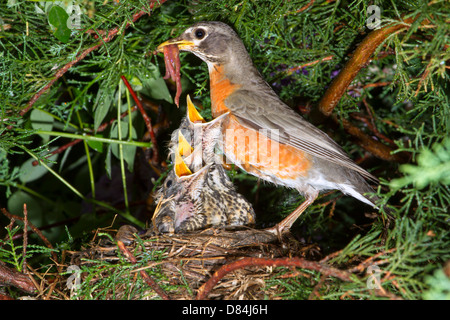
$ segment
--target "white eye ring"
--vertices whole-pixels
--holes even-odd
[[[206,35],[206,31],[202,28],[198,28],[193,31],[194,35],[195,38],[199,40],[202,40]]]

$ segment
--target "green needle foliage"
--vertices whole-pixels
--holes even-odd
[[[77,248],[90,230],[110,225],[116,215],[115,223],[132,223],[142,227],[151,216],[140,216],[141,208],[132,204],[144,200],[159,181],[157,174],[149,175],[143,191],[138,189],[136,180],[129,180],[131,176],[141,176],[143,151],[153,146],[144,136],[146,128],[139,111],[119,117],[135,105],[121,79],[124,75],[139,95],[160,106],[172,125],[158,137],[161,160],[165,157],[168,134],[176,127],[185,110],[184,101],[188,93],[203,107],[201,114],[211,120],[207,66],[192,54],[181,53],[182,94],[180,110],[173,105],[174,84],[162,78],[165,71],[162,55],[152,54],[158,44],[178,35],[195,21],[220,20],[232,26],[241,37],[258,69],[285,102],[330,135],[354,158],[383,182],[377,192],[382,203],[392,206],[396,220],[392,229],[383,230],[383,219],[363,218],[370,209],[336,193],[323,196],[296,224],[298,237],[307,242],[319,243],[324,255],[341,250],[330,262],[344,269],[384,251],[379,265],[383,288],[398,297],[409,299],[448,298],[448,278],[442,270],[450,255],[450,137],[449,71],[450,67],[450,3],[444,0],[378,1],[324,1],[293,0],[254,1],[214,0],[168,1],[128,0],[121,1],[87,0],[39,1],[7,0],[0,3],[0,206],[13,214],[22,215],[23,203],[27,203],[29,222],[40,228],[50,226],[43,234],[60,249]],[[358,45],[371,31],[367,26],[371,4],[380,7],[380,27],[398,23],[403,17],[416,19],[407,28],[389,35],[358,74],[333,111],[335,122],[315,116],[316,107],[333,79],[342,69]],[[253,203],[262,224],[274,224],[303,200],[291,191],[262,184],[246,174],[233,171],[233,180]],[[339,123],[344,119],[350,121],[364,133],[388,145],[395,154],[406,153],[406,164],[378,159],[367,153]],[[324,286],[315,291],[323,299],[356,298],[374,299],[380,296],[367,288],[363,273],[360,281]],[[307,299],[319,277],[316,272],[310,280],[293,278],[277,284],[287,289],[281,296],[287,299]],[[1,228],[0,259],[20,270],[20,244],[12,242],[11,230]],[[110,279],[131,279],[127,269],[116,271],[116,266],[101,265],[115,275]],[[110,282],[101,297],[116,297]],[[148,111],[155,126],[160,112]],[[26,257],[40,254],[30,247]],[[100,298],[89,294],[83,286],[84,298]],[[0,217],[1,225],[9,224],[8,218]],[[132,21],[141,10],[148,13]],[[128,296],[136,298],[131,287]],[[78,138],[80,143],[67,146]]]

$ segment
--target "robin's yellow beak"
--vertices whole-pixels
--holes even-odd
[[[187,113],[189,121],[193,122],[194,123],[200,122],[204,123],[205,121],[204,119],[197,110],[191,99],[189,95],[187,95]]]
[[[175,174],[179,177],[180,177],[193,174],[189,168],[183,160],[182,157],[179,152],[179,148],[175,153],[175,167],[174,165]]]
[[[195,46],[194,42],[177,38],[173,38],[175,39],[171,39],[160,44],[157,48],[157,52],[163,52],[163,48],[169,45],[177,45],[180,51],[181,50],[189,50],[193,47]]]
[[[193,149],[187,140],[182,133],[181,130],[179,130],[178,135],[178,154],[180,154],[182,156],[188,156],[192,153]]]

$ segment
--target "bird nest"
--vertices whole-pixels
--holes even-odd
[[[209,299],[276,299],[280,293],[278,286],[266,286],[267,280],[279,277],[285,278],[299,273],[285,268],[273,268],[270,262],[289,257],[318,257],[318,248],[312,245],[306,246],[288,236],[280,240],[276,235],[255,229],[243,228],[238,230],[220,229],[209,229],[186,234],[157,234],[151,232],[136,238],[136,230],[129,226],[122,226],[112,239],[98,241],[83,251],[72,253],[71,264],[90,266],[96,261],[106,261],[110,263],[118,263],[124,259],[135,265],[134,272],[139,273],[148,285],[148,297],[153,298],[157,295],[164,299],[192,299],[202,294]],[[244,265],[221,271],[236,263]],[[210,281],[215,278],[216,282],[211,285]],[[178,289],[164,290],[169,287]]]

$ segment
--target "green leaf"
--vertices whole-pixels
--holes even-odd
[[[33,221],[33,223],[40,222],[38,221],[42,216],[42,207],[40,201],[34,197],[23,191],[19,190],[14,192],[8,200],[7,206],[10,213],[20,216],[23,216],[23,206],[25,202],[27,205],[28,216],[30,221]]]
[[[51,131],[53,128],[54,118],[50,115],[38,109],[33,109],[30,115],[31,125],[33,129],[47,131]],[[43,140],[43,143],[47,143],[49,140],[49,135],[40,134]]]
[[[122,145],[123,155],[124,159],[128,165],[128,170],[131,171],[133,170],[133,167],[136,150],[136,146],[130,145]],[[121,137],[123,141],[129,138],[128,136],[129,130],[128,126],[128,122],[121,121]],[[111,150],[113,154],[116,158],[120,159],[119,144],[111,144]],[[112,128],[110,137],[114,139],[118,139],[118,126],[116,122]],[[133,140],[137,138],[136,130],[132,127],[132,138]]]
[[[160,100],[165,100],[170,103],[174,103],[172,97],[162,76],[161,75],[159,70],[154,64],[150,64],[146,70],[138,70],[138,76],[142,83],[144,88],[149,94],[152,98]]]
[[[94,150],[100,153],[103,151],[103,143],[98,141],[87,140],[87,144]],[[103,137],[103,135],[99,134],[94,135],[97,137]]]
[[[113,98],[114,91],[110,89],[101,88],[98,92],[94,108],[94,128],[96,131],[101,124],[108,112],[110,108]]]
[[[55,37],[59,40],[64,43],[68,42],[71,34],[71,30],[67,26],[67,21],[69,16],[64,9],[54,4],[50,10],[48,20],[51,25],[56,28],[53,33]]]
[[[40,178],[45,175],[48,171],[44,166],[37,164],[39,165],[32,165],[35,160],[34,158],[31,158],[27,160],[21,165],[19,172],[19,179],[24,183],[34,181]],[[51,161],[56,161],[57,157],[58,159],[58,154],[55,154],[47,158]],[[50,162],[47,164],[50,168],[54,164]]]

